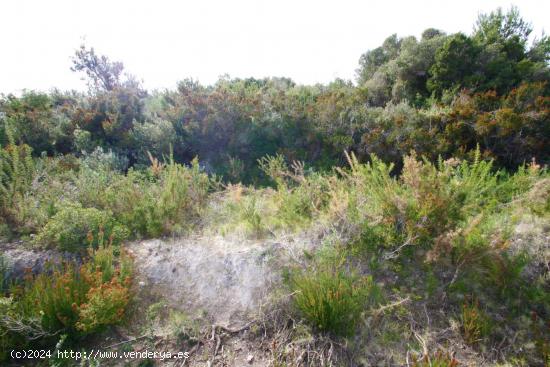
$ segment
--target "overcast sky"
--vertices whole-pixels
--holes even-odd
[[[70,58],[83,39],[99,53],[124,62],[126,69],[144,81],[146,88],[173,88],[179,80],[190,77],[206,84],[214,83],[220,75],[227,74],[233,77],[285,76],[304,84],[325,83],[336,78],[353,79],[360,55],[367,50],[378,46],[390,34],[419,36],[425,28],[434,27],[449,32],[461,31],[470,33],[477,14],[516,3],[525,19],[531,21],[538,35],[544,29],[550,32],[550,1],[534,0],[501,1],[493,0],[427,1],[421,0],[345,1],[252,0],[248,1],[179,0],[132,1],[110,0],[0,0],[0,93],[18,92],[21,88],[47,90],[53,86],[63,89],[85,89],[85,84],[78,75],[70,71]]]

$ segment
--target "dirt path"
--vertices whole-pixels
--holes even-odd
[[[127,248],[134,257],[137,281],[142,292],[162,297],[168,304],[172,308],[184,311],[191,316],[204,316],[214,323],[231,327],[238,327],[249,322],[268,297],[270,291],[280,280],[282,259],[287,258],[288,244],[280,241],[255,241],[230,239],[219,237],[195,237],[169,240],[149,240],[130,244]]]

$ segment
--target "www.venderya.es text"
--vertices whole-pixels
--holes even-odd
[[[153,359],[157,360],[184,359],[189,358],[189,353],[181,351],[176,352],[164,351],[153,351],[149,350],[137,351],[117,351],[95,350],[93,349],[89,351],[57,350],[55,351],[47,350],[12,350],[10,354],[12,359],[68,359],[79,360],[102,359]]]

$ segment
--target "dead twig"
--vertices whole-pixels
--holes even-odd
[[[410,237],[401,245],[396,249],[394,251],[388,252],[384,254],[384,260],[388,260],[396,258],[401,250],[405,247],[411,245],[413,241],[417,239],[417,236],[413,236],[415,237]]]
[[[14,318],[8,315],[5,315],[0,318],[0,324],[3,325],[6,330],[13,331],[25,336],[26,339],[31,341],[45,337],[49,337],[57,335],[59,331],[52,333],[47,331],[43,328],[39,319],[32,318],[23,320]]]
[[[408,297],[404,298],[397,301],[386,305],[384,305],[377,309],[373,311],[373,315],[376,316],[378,316],[382,314],[387,310],[398,306],[410,301],[410,298]]]

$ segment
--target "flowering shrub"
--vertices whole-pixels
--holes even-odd
[[[131,270],[129,257],[124,253],[115,258],[113,246],[109,246],[89,253],[91,258],[78,269],[73,264],[64,264],[50,274],[46,272],[34,277],[29,274],[23,286],[15,290],[12,295],[15,304],[14,313],[15,317],[23,318],[38,318],[40,326],[45,332],[52,333],[62,332],[75,335],[91,333],[99,330],[109,325],[118,323],[122,319],[130,297]]]
[[[98,286],[90,288],[86,295],[86,302],[79,307],[79,320],[76,324],[77,329],[84,332],[91,332],[112,324],[116,324],[122,319],[124,312],[129,300],[129,290],[126,284],[122,284],[116,276],[108,282],[102,283]]]

